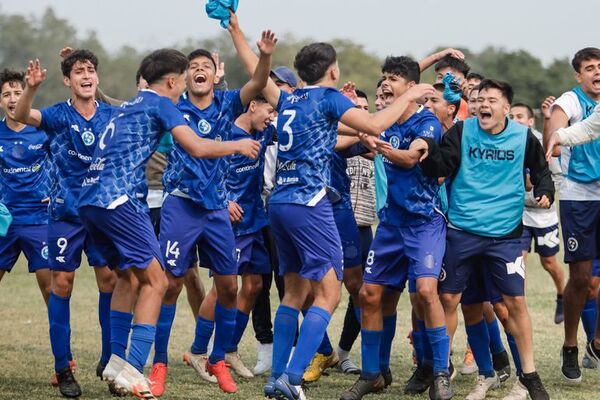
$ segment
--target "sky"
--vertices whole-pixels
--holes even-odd
[[[422,58],[435,48],[442,46],[466,47],[478,52],[490,44],[510,50],[524,49],[548,63],[556,58],[571,57],[578,49],[589,46],[598,46],[598,15],[600,4],[599,0],[578,0],[572,3],[561,0],[517,0],[491,1],[459,0],[452,2],[440,0],[421,0],[409,2],[398,0],[241,0],[238,12],[241,26],[248,36],[256,38],[262,29],[269,28],[282,35],[288,31],[299,38],[307,37],[322,41],[338,38],[347,38],[364,45],[365,49],[380,56],[407,54]],[[208,19],[204,11],[205,0],[103,0],[91,1],[69,0],[0,0],[1,13],[40,15],[48,6],[52,6],[59,17],[67,19],[81,33],[94,30],[105,47],[110,51],[115,51],[124,44],[146,50],[183,43],[184,39],[213,37],[221,31],[217,21]]]

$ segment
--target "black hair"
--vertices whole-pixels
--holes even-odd
[[[98,65],[99,64],[97,56],[92,52],[88,50],[82,49],[75,50],[61,61],[61,70],[64,77],[69,77],[74,65],[78,62],[83,62],[81,63],[90,62],[97,71]]]
[[[499,90],[502,94],[508,101],[510,103],[512,103],[514,95],[514,92],[512,88],[508,83],[492,79],[485,79],[479,84],[478,88],[480,92],[486,89],[495,89]]]
[[[355,91],[358,98],[363,98],[368,101],[368,97],[366,93],[363,91],[359,89],[356,89]]]
[[[587,47],[578,51],[573,58],[571,63],[573,67],[576,72],[580,72],[582,62],[592,60],[600,60],[600,49],[593,47]]]
[[[149,85],[158,81],[166,75],[171,73],[182,74],[185,72],[188,66],[188,60],[184,54],[177,50],[173,49],[161,49],[153,52],[144,58],[141,63],[139,70],[141,76],[147,81]]]
[[[209,59],[212,63],[216,71],[217,67],[217,66],[215,61],[212,55],[208,50],[202,49],[197,49],[188,54],[187,58],[189,62],[199,57],[204,57]]]
[[[320,42],[316,43],[313,43],[303,47],[295,56],[294,67],[297,71],[301,79],[308,84],[311,85],[321,80],[325,75],[327,71],[337,60],[337,53],[333,46],[327,43]]]
[[[436,83],[434,84],[433,85],[434,89],[436,89],[438,91],[443,93],[445,90],[445,84],[441,83]]]
[[[140,79],[141,77],[142,79],[141,70],[139,68],[138,69],[135,76],[136,85],[139,85]]]
[[[413,81],[416,83],[420,83],[420,68],[418,63],[411,58],[406,56],[402,56],[398,57],[388,56],[385,60],[382,69],[382,73],[387,73],[399,76],[403,78],[409,82]]]
[[[481,81],[482,80],[486,78],[482,75],[478,73],[474,72],[470,72],[466,75],[466,79],[468,80],[473,79],[477,79]]]
[[[528,118],[534,118],[534,113],[532,108],[528,105],[524,103],[516,103],[511,105],[511,108],[517,107],[521,107],[526,109],[528,114]]]
[[[470,68],[468,64],[462,60],[453,57],[449,55],[447,55],[438,62],[436,63],[434,68],[436,73],[440,70],[448,67],[457,71],[461,72],[465,77],[469,75]]]
[[[11,70],[5,69],[0,72],[0,94],[5,83],[19,83],[23,89],[25,86],[25,80],[24,82],[25,73],[18,71]]]
[[[376,87],[378,90],[381,86],[384,80],[382,77],[377,83]]]
[[[260,94],[255,97],[254,97],[253,101],[257,102],[258,103],[268,103],[268,102],[265,97],[261,94]]]
[[[460,105],[460,99],[456,102],[451,102],[446,99],[442,96],[443,99],[448,103],[455,106],[455,109],[453,113],[452,117],[455,118],[459,111]],[[444,93],[445,89],[445,84],[441,83],[436,83],[432,86],[439,92]]]

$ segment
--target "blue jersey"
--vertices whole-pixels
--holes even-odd
[[[352,209],[350,190],[351,182],[346,171],[347,169],[347,163],[346,158],[336,152],[334,152],[332,156],[331,177],[330,183],[332,188],[339,193],[341,199],[334,204],[334,208],[348,208]]]
[[[145,176],[146,164],[151,155],[157,150],[159,143],[165,132],[186,124],[182,115],[170,99],[150,90],[141,90],[136,98],[122,104],[115,112],[101,137],[91,165],[84,181],[80,201],[80,206],[90,205],[108,209],[113,209],[129,200],[138,212],[148,212],[147,200],[147,182]]]
[[[9,128],[4,119],[0,123],[0,200],[9,210],[13,218],[13,225],[34,225],[47,223],[48,217],[48,205],[41,201],[48,197],[50,192],[50,175],[51,167],[48,154],[48,137],[44,131],[31,126],[27,126],[18,132]]]
[[[92,160],[99,136],[104,130],[111,116],[113,107],[103,103],[96,103],[96,112],[90,120],[85,119],[68,100],[40,111],[42,115],[40,128],[46,132],[50,139],[50,148],[53,165],[53,179],[50,197],[50,217],[54,220],[68,220],[78,222],[79,218],[77,209],[82,184]]]
[[[431,220],[436,213],[440,213],[440,203],[438,195],[439,187],[437,179],[425,176],[419,164],[409,169],[401,167],[384,158],[384,162],[388,185],[387,201],[385,205],[379,212],[379,219],[386,224],[400,227],[420,225]],[[429,111],[422,107],[401,124],[395,124],[382,134],[381,139],[390,143],[394,149],[407,150],[413,141],[422,137],[432,138],[439,143],[442,135],[442,128],[436,117]]]
[[[234,235],[241,236],[256,232],[268,225],[268,221],[263,201],[261,196],[264,180],[263,171],[264,173],[265,152],[268,145],[272,144],[276,129],[271,125],[262,132],[255,131],[248,133],[234,124],[230,136],[231,141],[251,138],[261,143],[261,149],[255,161],[243,155],[234,155],[229,158],[229,170],[226,181],[227,199],[235,202],[243,209],[244,213],[241,222],[233,225]]]
[[[191,157],[176,142],[169,155],[168,164],[163,180],[166,192],[190,198],[197,204],[206,209],[213,210],[223,209],[227,207],[227,199],[225,187],[225,181],[228,168],[227,158],[200,159]],[[233,91],[215,91],[213,101],[210,106],[203,110],[197,107],[184,95],[180,100],[178,107],[183,114],[187,123],[199,137],[217,141],[228,140],[232,125],[236,118],[244,112],[239,90]]]
[[[329,191],[334,195],[332,199],[336,200],[340,197],[330,185],[332,159],[337,138],[338,123],[343,114],[355,105],[335,88],[311,86],[295,90],[292,94],[282,93],[278,106],[278,145],[276,185],[270,200],[271,203],[289,203],[313,206]]]

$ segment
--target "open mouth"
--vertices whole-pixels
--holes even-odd
[[[12,113],[14,113],[16,109],[16,105],[10,105],[7,107],[9,112]]]
[[[490,112],[484,111],[479,112],[481,121],[487,121],[491,120],[492,116],[492,115]]]
[[[88,89],[92,88],[92,83],[90,82],[84,82],[86,83],[82,83],[81,86],[83,88]]]
[[[194,76],[194,82],[198,84],[201,84],[206,82],[207,78],[204,74],[201,73]]]
[[[593,80],[593,82],[592,82],[595,87],[600,87],[600,78]]]

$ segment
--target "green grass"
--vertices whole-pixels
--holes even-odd
[[[11,274],[6,274],[0,285],[0,399],[48,399],[60,397],[58,391],[49,385],[53,362],[49,345],[46,311],[33,276],[27,273],[22,258]],[[552,399],[595,399],[599,398],[597,386],[599,371],[584,370],[584,382],[578,387],[570,387],[563,384],[558,367],[564,328],[553,324],[554,301],[555,297],[552,281],[541,268],[536,257],[531,257],[528,272],[528,287],[529,305],[533,321],[536,364]],[[82,387],[85,399],[110,398],[105,384],[95,378],[95,368],[99,353],[99,329],[97,315],[97,294],[93,271],[85,265],[78,271],[71,305],[73,349],[78,365],[77,377]],[[265,376],[249,381],[239,381],[239,394],[226,396],[217,387],[200,380],[193,370],[181,363],[181,354],[191,343],[194,331],[192,316],[183,293],[180,300],[170,344],[171,359],[169,379],[165,399],[260,399]],[[409,329],[410,310],[407,297],[403,296],[398,307],[398,327],[393,349],[392,368],[395,383],[384,394],[367,397],[381,400],[407,398],[401,395],[403,386],[411,371],[411,350],[405,337]],[[310,399],[335,399],[354,382],[354,378],[333,371],[311,386],[307,394]],[[252,367],[255,360],[255,341],[250,323],[241,345],[242,358]],[[475,376],[458,376],[454,382],[455,398],[464,398],[474,383]],[[347,299],[345,295],[329,329],[332,342],[337,343]],[[465,344],[464,326],[460,324],[455,342],[454,363],[460,365]],[[489,399],[499,399],[509,391],[513,377],[499,390],[490,393]],[[353,349],[353,358],[359,362],[360,347],[358,342]],[[580,352],[584,345],[584,333],[580,331]],[[208,282],[204,269],[203,279]]]

